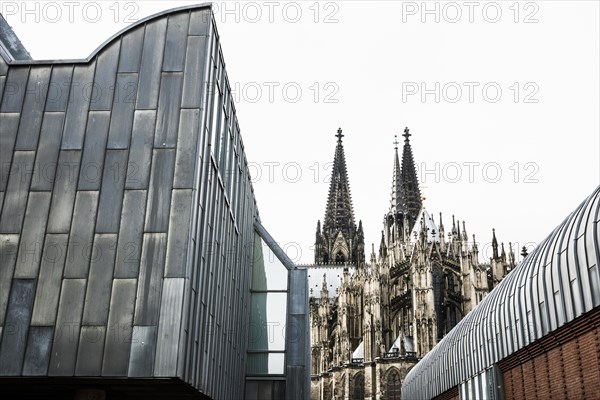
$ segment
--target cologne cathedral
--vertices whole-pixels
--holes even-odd
[[[502,243],[500,253],[494,231],[492,238],[493,256],[484,263],[480,263],[475,235],[469,238],[464,221],[460,222],[453,217],[451,225],[444,226],[441,213],[436,219],[424,208],[407,128],[403,133],[404,140],[401,161],[396,140],[392,176],[392,188],[389,210],[384,214],[381,240],[377,254],[372,244],[369,262],[365,260],[364,234],[361,220],[356,226],[342,139],[342,130],[338,129],[332,175],[323,224],[317,223],[315,247],[315,264],[309,267],[312,369],[311,374],[311,399],[316,400],[341,400],[366,399],[399,400],[402,382],[408,371],[486,295],[516,264],[511,245],[507,256]]]

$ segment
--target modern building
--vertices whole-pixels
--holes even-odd
[[[392,187],[389,210],[384,214],[382,236],[377,254],[373,244],[369,262],[365,261],[363,228],[361,221],[356,227],[343,146],[342,131],[338,130],[331,182],[323,225],[318,221],[315,244],[315,264],[309,267],[312,372],[311,377],[311,396],[313,400],[363,399],[400,400],[401,385],[411,368],[457,325],[516,264],[511,246],[507,255],[502,244],[500,249],[494,232],[492,240],[493,256],[488,263],[480,263],[476,238],[467,236],[466,225],[452,218],[452,225],[447,231],[440,216],[438,224],[423,205],[410,140],[408,127],[405,132],[401,160],[398,153],[399,142],[395,144],[392,175]]]
[[[599,273],[600,247],[600,187],[598,187],[468,315],[430,352],[411,370],[404,381],[402,399],[593,399],[600,399],[600,277]]]
[[[110,38],[85,60],[33,61],[4,19],[0,16],[0,392],[3,398],[38,399],[307,399],[309,394],[308,303],[306,270],[295,267],[261,224],[211,6],[207,4],[174,9],[143,19]]]

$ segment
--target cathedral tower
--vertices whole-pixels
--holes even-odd
[[[342,139],[344,136],[340,127],[337,132],[337,144],[335,150],[332,174],[324,220],[321,229],[321,221],[318,220],[315,244],[315,264],[326,264],[345,263],[358,265],[364,263],[364,235],[361,220],[357,229],[355,221]]]

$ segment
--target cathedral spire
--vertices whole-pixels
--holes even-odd
[[[346,262],[351,263],[364,262],[364,239],[357,229],[355,221],[342,139],[344,136],[340,127],[335,135],[337,142],[334,155],[333,167],[325,214],[322,227],[323,245],[320,251],[315,253],[315,263],[335,263]]]
[[[495,233],[495,229],[493,229],[492,247],[493,251],[493,259],[496,260],[499,258],[498,251],[498,244]]]
[[[403,185],[404,205],[406,213],[412,218],[412,222],[416,220],[422,207],[422,200],[415,166],[411,147],[409,139],[411,135],[408,128],[406,127],[402,136],[405,138],[404,143],[402,160],[401,173],[402,183]]]
[[[350,228],[354,227],[355,223],[352,203],[343,145],[342,140],[344,136],[340,127],[335,135],[338,139],[334,155],[333,169],[331,177],[331,181],[323,226],[324,230],[334,229],[339,231],[340,229],[346,231]]]
[[[404,213],[404,191],[401,172],[399,157],[398,152],[398,143],[397,136],[395,136],[394,147],[395,150],[392,188],[390,214],[394,215],[399,212]]]

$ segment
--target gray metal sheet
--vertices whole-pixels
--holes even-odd
[[[68,238],[68,234],[47,234],[44,246],[42,259],[33,311],[31,325],[55,325],[60,290],[64,266],[67,250]]]
[[[94,83],[90,101],[90,110],[110,110],[113,102],[113,96],[115,89],[115,81],[119,59],[120,41],[116,40],[101,52],[97,57],[97,65],[94,78]]]
[[[182,73],[163,73],[160,85],[159,101],[157,114],[156,131],[154,141],[154,148],[175,148],[177,144],[177,138],[180,110],[182,83]]]
[[[76,364],[75,375],[80,376],[98,376],[101,374],[102,358],[106,332],[106,326],[82,326],[80,334],[77,358]]]
[[[156,344],[156,338],[157,326],[134,326],[129,360],[128,377],[151,377],[153,373],[153,369]]]
[[[77,193],[74,210],[73,222],[70,233],[64,276],[66,278],[87,278],[88,271],[93,245],[94,224],[98,200],[98,192],[81,191]]]
[[[187,54],[184,75],[183,88],[182,107],[189,108],[201,108],[205,106],[202,103],[206,83],[204,79],[205,69],[207,63],[204,57],[206,50],[206,46],[208,37],[204,36],[190,36],[188,39],[186,53]]]
[[[140,63],[145,26],[143,25],[135,29],[127,32],[126,34],[122,36],[120,57],[118,69],[118,72],[138,72],[140,67]]]
[[[61,149],[81,149],[83,145],[83,141],[92,89],[95,63],[91,62],[90,64],[79,64],[74,67],[73,77],[66,114],[64,130]]]
[[[18,247],[19,235],[8,235],[0,234],[0,325],[3,324],[8,300],[9,293],[18,251]]]
[[[301,366],[305,364],[305,356],[306,352],[310,351],[310,346],[306,332],[309,332],[309,326],[307,326],[306,321],[309,318],[305,315],[295,314],[288,314],[286,324],[286,340],[287,360],[287,364]]]
[[[21,280],[17,279],[13,281],[6,316],[4,323],[5,328],[0,349],[0,375],[20,375],[26,347],[27,337],[35,288],[35,280]]]
[[[209,31],[209,27],[212,22],[212,11],[209,9],[201,9],[199,10],[195,10],[191,12],[189,31],[189,35],[197,35],[204,36],[208,35]]]
[[[25,66],[23,67],[11,67],[8,72],[5,84],[4,95],[3,93],[2,103],[0,107],[0,112],[21,112],[25,90],[25,86],[24,82],[27,82],[27,79],[29,71],[29,67]]]
[[[177,376],[177,363],[180,352],[179,344],[182,315],[183,295],[185,282],[185,278],[166,278],[163,283],[163,287],[158,330],[156,354],[154,369],[154,376]]]
[[[177,152],[176,156],[174,182],[173,187],[180,189],[194,187],[194,176],[196,164],[197,143],[199,128],[199,109],[182,109],[181,113],[177,145]]]
[[[49,220],[47,228],[48,232],[55,233],[68,233],[70,228],[72,214],[76,191],[76,183],[78,179],[81,151],[63,151],[59,152],[59,159],[56,171]]]
[[[16,139],[17,132],[20,116],[18,113],[0,113],[0,191],[5,191],[10,172],[10,165]]]
[[[102,177],[105,150],[110,118],[110,112],[106,111],[90,111],[89,113],[83,154],[79,176],[78,190],[99,190]]]
[[[76,344],[79,337],[81,317],[86,284],[86,279],[64,279],[60,296],[59,306],[56,324],[56,331],[54,339],[48,376],[72,376],[74,372],[77,352]]]
[[[8,71],[8,66],[7,64],[1,56],[0,57],[0,75],[6,75]]]
[[[170,277],[177,278],[186,276],[187,255],[189,238],[191,212],[192,204],[192,189],[188,190],[173,190],[173,194],[171,204],[171,212],[169,224],[165,273],[165,277]]]
[[[134,325],[156,325],[158,321],[163,272],[164,267],[166,244],[166,234],[152,233],[146,233],[144,236],[140,269],[137,291],[134,321]]]
[[[51,196],[49,192],[30,192],[22,233],[19,246],[19,254],[17,260],[15,271],[15,278],[29,278],[34,279],[38,277],[38,270],[41,259],[46,225]]]
[[[29,328],[29,333],[23,369],[23,376],[43,376],[47,374],[51,351],[54,327],[50,326],[33,326]]]
[[[64,119],[64,113],[60,112],[46,112],[44,115],[41,130],[39,144],[36,156],[31,186],[31,190],[52,190],[55,177],[58,156],[60,148],[60,142]]]
[[[167,22],[166,17],[147,23],[144,38],[141,61],[139,85],[136,104],[136,109],[156,109],[157,105],[159,85],[156,83],[160,81],[161,68],[163,59]]]
[[[48,89],[45,112],[62,112],[66,111],[69,98],[69,88],[71,84],[71,80],[73,73],[73,66],[67,65],[55,65],[52,69],[52,73]]]
[[[51,69],[50,67],[33,67],[30,71],[21,118],[15,149],[20,150],[36,150],[41,126],[47,91],[49,84]]]
[[[2,98],[4,91],[5,84],[6,80],[6,76],[0,75],[0,99]]]
[[[103,175],[102,187],[100,192],[100,196],[98,210],[98,216],[96,226],[96,233],[118,233],[125,181],[125,176],[127,168],[128,150],[106,150],[106,158]]]
[[[13,159],[10,171],[10,175],[6,191],[2,213],[0,220],[0,232],[5,233],[20,233],[25,212],[27,201],[30,182],[32,177],[33,163],[35,155],[35,151],[15,151],[13,155]]]
[[[110,125],[107,148],[111,149],[116,148],[123,149],[128,148],[130,141],[133,123],[134,111],[138,82],[138,73],[119,73],[117,76],[116,91],[114,97]]]
[[[126,184],[126,189],[147,189],[151,162],[156,113],[155,111],[135,111],[130,152],[128,166]]]
[[[148,194],[145,228],[145,232],[167,232],[168,228],[169,216],[173,178],[175,154],[175,149],[156,149],[153,153],[153,158],[149,189]]]
[[[133,315],[135,300],[137,279],[114,279],[113,283],[107,328],[108,334],[106,338],[102,371],[102,375],[109,376],[126,376],[129,359],[129,354],[132,340],[133,320]]]
[[[289,289],[288,314],[308,315],[309,312],[308,307],[308,269],[293,269],[288,272],[289,276]]]
[[[82,324],[87,325],[106,325],[108,318],[108,309],[110,298],[115,257],[117,238],[117,234],[95,234],[93,249],[90,264],[90,269],[88,283],[85,300]]]
[[[189,20],[189,12],[185,12],[169,16],[166,38],[165,52],[163,64],[163,71],[182,71],[184,66],[186,42]]]
[[[121,215],[121,222],[119,232],[116,261],[114,278],[137,278],[139,270],[141,249],[142,249],[143,230],[145,209],[144,205],[146,201],[146,191],[136,190],[127,190],[124,195],[123,208]]]

